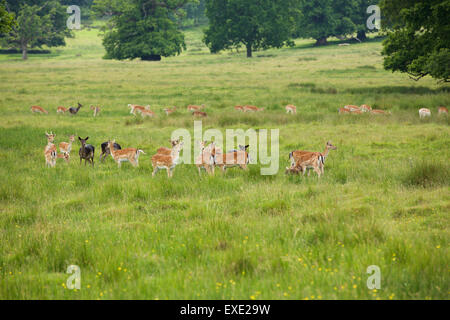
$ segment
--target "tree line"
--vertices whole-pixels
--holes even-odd
[[[353,37],[361,41],[365,40],[368,32],[379,31],[366,27],[369,16],[368,7],[377,4],[381,7],[381,22],[386,39],[383,43],[384,66],[388,70],[408,73],[415,81],[427,75],[448,83],[450,68],[450,26],[448,20],[450,8],[450,0],[405,1],[387,0],[66,0],[29,0],[25,5],[13,0],[0,0],[0,42],[2,46],[20,48],[25,60],[27,48],[65,45],[65,38],[74,35],[64,26],[68,16],[65,10],[68,4],[76,4],[93,12],[96,17],[108,17],[107,22],[103,29],[103,44],[106,50],[105,58],[122,60],[127,59],[159,60],[163,57],[178,55],[186,48],[182,27],[206,23],[203,41],[213,54],[223,50],[244,48],[248,57],[252,57],[254,51],[294,45],[294,38],[313,38],[318,46],[327,44],[327,39],[334,37],[342,39]]]

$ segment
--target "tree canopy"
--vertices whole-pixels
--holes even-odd
[[[1,2],[0,3],[0,34],[2,34],[7,33],[11,31],[11,27],[15,24],[14,15],[13,13],[9,13],[6,9],[6,5],[5,1]]]
[[[295,23],[295,14],[298,13],[295,9],[296,0],[206,0],[206,14],[209,20],[209,27],[205,32],[204,41],[213,54],[225,49],[238,48],[244,45],[247,51],[247,57],[252,57],[253,50],[264,49],[271,47],[279,48],[285,45],[293,45],[291,38],[293,34]]]
[[[140,58],[144,60],[160,60],[162,55],[165,57],[180,54],[185,47],[184,36],[177,28],[176,22],[173,15],[185,5],[190,0],[95,0],[93,6],[94,10],[103,14],[112,16],[104,30],[103,44],[107,52],[104,58],[122,60]]]
[[[448,18],[450,14],[450,0],[432,0],[424,1],[406,0],[401,2],[394,0],[382,0],[381,5],[383,16],[383,26],[389,34],[383,45],[384,65],[385,69],[409,74],[413,80],[418,80],[428,75],[443,82],[449,82],[450,64],[450,24]]]

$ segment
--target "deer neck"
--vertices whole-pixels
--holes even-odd
[[[109,144],[110,152],[111,156],[114,158],[115,158],[114,153],[114,144],[109,143],[111,144]]]
[[[328,156],[330,149],[328,145],[327,145],[324,152],[323,151],[322,155],[324,159],[324,163],[325,161]]]

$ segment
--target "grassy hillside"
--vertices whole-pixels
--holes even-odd
[[[298,40],[295,48],[258,52],[253,59],[246,59],[243,51],[210,55],[201,42],[201,29],[186,32],[188,48],[182,55],[155,62],[102,60],[104,52],[96,29],[78,31],[65,48],[57,49],[50,55],[33,55],[25,62],[17,55],[0,55],[0,173],[0,298],[5,299],[311,299],[448,299],[450,179],[449,119],[436,114],[437,105],[450,105],[449,88],[437,85],[431,78],[415,83],[405,75],[388,73],[382,69],[381,43],[375,40],[346,47],[330,46],[315,49],[312,41]],[[214,177],[200,176],[192,165],[179,165],[170,181],[164,171],[152,179],[150,158],[159,146],[167,146],[172,131],[179,128],[193,129],[193,117],[184,109],[187,104],[207,105],[208,118],[203,121],[203,128],[229,128],[280,129],[280,172],[275,176],[260,176],[259,165],[252,165],[248,172],[232,168],[223,175],[218,169]],[[67,141],[70,134],[90,137],[89,142],[96,146],[95,169],[78,164],[78,141],[74,144],[71,164],[60,162],[52,169],[46,169],[43,153],[46,131],[56,132],[56,142]],[[328,139],[339,148],[328,157],[324,178],[284,176],[289,152],[298,149],[322,151]],[[139,147],[145,151],[136,170],[126,163],[119,170],[110,158],[103,164],[99,164],[100,144],[112,137],[124,147]],[[336,110],[344,104],[364,104],[392,111],[392,116],[339,116]],[[159,117],[142,121],[129,114],[128,103],[150,105]],[[67,267],[73,264],[81,267],[82,290],[66,290]],[[382,273],[381,290],[368,290],[366,268],[378,264]],[[74,105],[79,101],[85,106],[77,116],[56,115],[56,107]],[[236,104],[251,104],[266,108],[263,113],[243,114],[232,110]],[[429,107],[434,114],[429,120],[418,120],[419,107]],[[30,105],[40,105],[49,110],[49,115],[32,115]],[[91,104],[103,105],[103,113],[96,119],[87,107]],[[285,115],[285,104],[295,104],[299,113],[295,116]],[[162,108],[177,105],[179,112],[167,119]]]

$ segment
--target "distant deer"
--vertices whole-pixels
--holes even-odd
[[[429,109],[425,108],[421,108],[419,111],[419,115],[422,120],[422,118],[431,117],[431,111]]]
[[[65,163],[69,163],[70,159],[70,158],[69,154],[65,153],[59,153],[61,154],[57,154],[57,159],[63,159],[67,162]]]
[[[79,150],[80,162],[80,166],[83,158],[85,161],[85,166],[87,162],[88,162],[92,164],[93,167],[94,165],[94,158],[95,148],[94,146],[90,144],[86,144],[86,142],[89,138],[90,137],[85,137],[87,138],[83,139],[79,137],[78,138],[81,144],[81,148]]]
[[[448,115],[448,109],[446,107],[442,106],[441,105],[438,109],[438,114],[441,115]]]
[[[69,138],[69,142],[62,142],[59,144],[59,148],[61,153],[66,154],[70,157],[70,154],[73,142],[75,141],[75,136],[73,135],[72,134]]]
[[[205,108],[205,106],[203,103],[201,106],[191,105],[187,106],[187,110],[190,111],[199,111],[204,108]]]
[[[173,171],[179,162],[179,155],[183,147],[183,142],[178,143],[172,150],[170,155],[156,154],[152,157],[152,163],[153,169],[152,176],[154,177],[160,169],[166,169],[169,178],[173,177]]]
[[[238,105],[234,107],[235,110],[243,112],[244,111],[244,107],[239,105]]]
[[[56,136],[56,135],[51,132],[50,134],[46,132],[45,134],[47,139],[47,144],[45,148],[44,149],[44,154],[46,162],[47,167],[54,167],[56,164],[57,152],[56,147],[53,143]]]
[[[164,111],[166,114],[168,116],[176,111],[176,107],[172,107],[174,108],[165,108]]]
[[[316,152],[304,151],[300,150],[294,151],[289,154],[289,157],[291,161],[291,167],[285,169],[293,171],[303,172],[303,176],[308,169],[312,168],[318,174],[319,178],[324,172],[324,165],[327,158],[330,150],[335,150],[338,148],[333,145],[329,140],[326,145],[324,153]]]
[[[379,114],[390,115],[391,113],[392,112],[382,110],[374,109],[369,112],[372,114]]]
[[[150,117],[154,117],[156,116],[155,112],[154,112],[150,110],[141,110],[141,114],[142,118]]]
[[[199,111],[196,111],[192,112],[192,115],[195,117],[207,117],[207,113],[205,112]]]
[[[243,107],[243,111],[246,112],[257,112],[264,111],[264,108],[260,108],[255,106],[249,105],[247,105]]]
[[[99,114],[101,110],[100,106],[95,106],[91,105],[90,108],[90,109],[94,111],[93,116],[95,117]]]
[[[62,106],[58,106],[57,109],[57,113],[65,113],[69,110],[68,109]]]
[[[360,110],[363,112],[368,112],[372,111],[372,108],[370,106],[363,104],[365,105],[361,105],[360,108]]]
[[[218,154],[216,152],[215,160],[215,164],[222,169],[223,173],[227,168],[238,166],[242,169],[247,171],[247,166],[249,163],[249,156],[246,150],[249,146],[249,145],[242,148],[240,147],[241,150],[232,150],[231,152]]]
[[[142,150],[134,148],[128,148],[119,150],[115,150],[114,146],[115,142],[115,140],[113,140],[108,142],[108,148],[110,149],[110,153],[114,160],[118,165],[119,169],[121,167],[121,163],[124,162],[129,162],[135,167],[139,166],[139,157],[141,153],[144,154],[146,153]]]
[[[201,175],[201,169],[205,169],[208,174],[213,175],[214,175],[215,161],[215,143],[213,142],[208,146],[206,148],[206,146],[208,142],[206,141],[202,141],[198,143],[200,143],[201,151],[197,158],[195,163],[198,169],[199,175]]]
[[[104,162],[104,160],[109,154],[110,156],[110,149],[108,145],[109,142],[108,141],[101,144],[101,146],[102,154],[101,152],[99,161]],[[120,150],[122,149],[120,145],[116,143],[114,143],[113,146],[115,150]]]
[[[343,108],[339,108],[339,114],[347,114],[352,113],[348,110],[350,109]]]
[[[166,155],[170,155],[172,151],[172,150],[176,145],[180,144],[181,141],[178,139],[176,140],[170,140],[171,146],[172,144],[172,149],[171,149],[164,147],[159,148],[157,151],[158,154]]]
[[[145,106],[134,105],[132,104],[128,104],[128,106],[130,109],[130,114],[132,114],[136,116],[136,112],[141,113],[143,111],[151,109],[149,105]]]
[[[348,105],[344,106],[344,109],[346,109],[350,112],[361,111],[359,107],[354,105]]]
[[[295,114],[297,113],[297,109],[296,106],[292,105],[288,105],[285,107],[286,111],[287,114],[292,113],[290,114]]]
[[[78,101],[78,105],[77,108],[71,107],[69,109],[70,114],[75,115],[76,115],[82,106]]]
[[[47,111],[41,107],[39,106],[31,106],[31,108],[30,108],[33,114],[34,113],[39,113],[48,114],[48,111]]]

